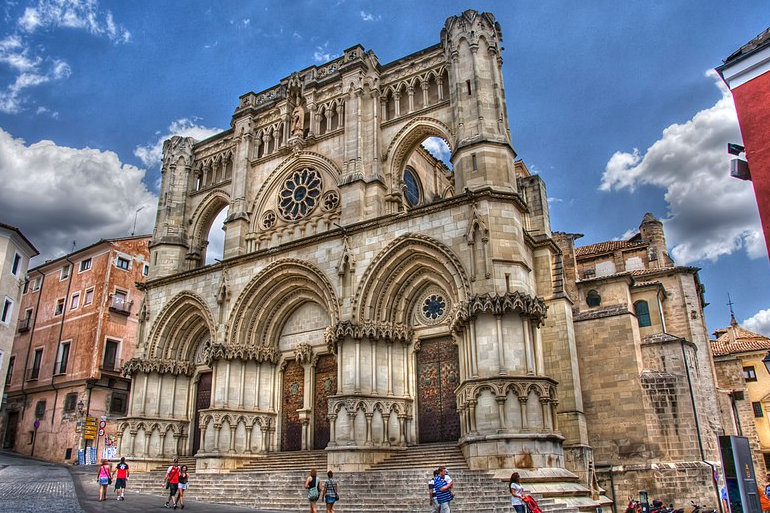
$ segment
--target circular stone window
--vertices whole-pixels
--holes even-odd
[[[420,202],[421,192],[419,182],[419,180],[413,170],[407,168],[404,173],[404,193],[408,204],[412,207],[417,206]]]
[[[444,319],[449,308],[449,302],[442,291],[431,290],[426,294],[419,306],[419,316],[422,321],[428,324],[433,324],[441,322]]]
[[[278,199],[279,205],[279,212],[284,219],[291,221],[295,221],[303,218],[309,214],[316,206],[321,195],[322,189],[322,180],[320,174],[314,169],[306,168],[294,172],[285,182]]]

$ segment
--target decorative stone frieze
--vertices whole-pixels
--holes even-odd
[[[377,340],[383,340],[389,342],[400,342],[404,344],[409,344],[412,340],[414,335],[414,331],[412,327],[408,325],[396,323],[390,323],[371,321],[366,321],[362,323],[355,323],[351,321],[339,321],[333,331],[334,340],[340,340],[349,337],[355,339],[360,339],[367,338]]]
[[[195,363],[191,361],[184,361],[168,359],[152,358],[145,359],[141,358],[133,358],[124,364],[123,369],[123,375],[129,377],[140,372],[148,374],[154,372],[161,374],[181,375],[192,376],[195,370]]]
[[[543,298],[533,297],[515,290],[501,295],[489,293],[470,297],[466,303],[455,310],[454,317],[451,323],[452,330],[458,332],[472,319],[481,313],[489,313],[493,315],[502,315],[508,312],[518,312],[534,321],[536,326],[541,326],[545,321],[547,310],[547,306]]]

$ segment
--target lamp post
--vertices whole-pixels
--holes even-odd
[[[136,225],[138,213],[145,208],[145,205],[140,206],[135,212],[135,216],[134,220],[133,227],[131,234],[132,238],[134,236],[135,232]]]

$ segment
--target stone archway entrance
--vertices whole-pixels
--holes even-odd
[[[459,359],[458,348],[448,337],[421,341],[420,348],[417,356],[418,404],[418,416],[419,442],[424,443],[459,440],[460,434],[460,421],[457,409],[455,390],[459,383]]]
[[[295,360],[289,360],[284,371],[282,397],[282,414],[281,447],[281,451],[299,451],[302,447],[302,426],[298,411],[299,409],[303,408],[304,384],[304,367]]]

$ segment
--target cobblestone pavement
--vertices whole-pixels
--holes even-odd
[[[44,510],[65,513],[79,513],[83,511],[80,507],[72,479],[66,467],[36,460],[17,457],[0,452],[0,511],[19,513],[29,513]]]

